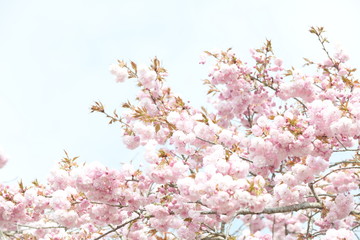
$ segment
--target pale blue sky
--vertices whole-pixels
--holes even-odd
[[[27,181],[36,178],[45,179],[50,168],[62,157],[64,148],[73,156],[80,156],[82,161],[100,161],[107,165],[114,167],[135,157],[138,151],[128,151],[122,145],[119,126],[109,126],[103,116],[89,113],[89,108],[94,101],[100,100],[111,110],[120,106],[122,102],[132,98],[135,92],[134,83],[116,84],[107,67],[118,59],[132,60],[146,65],[152,57],[157,56],[169,71],[169,84],[186,99],[192,100],[197,106],[205,104],[205,90],[202,86],[202,79],[206,78],[209,65],[198,65],[199,55],[205,50],[233,48],[240,57],[249,58],[248,49],[260,46],[266,38],[271,39],[276,53],[289,66],[302,66],[302,57],[319,58],[323,56],[317,41],[307,31],[312,24],[326,27],[330,41],[335,44],[340,43],[349,54],[355,67],[360,67],[360,51],[358,45],[360,41],[359,17],[360,2],[356,0],[350,1],[287,1],[257,1],[227,0],[223,1],[207,0],[201,1],[189,0],[173,1],[167,0],[117,1],[65,0],[59,1],[42,0],[34,1],[0,0],[0,145],[9,157],[9,164],[0,171],[0,182],[23,178]]]

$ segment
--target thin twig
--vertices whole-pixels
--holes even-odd
[[[128,224],[133,222],[141,218],[139,217],[137,217],[124,223],[114,228],[94,239],[94,240],[98,240],[111,233],[115,232],[119,229],[127,225]]]
[[[221,227],[220,232],[223,233],[224,233],[225,229],[225,223],[223,222],[221,222]]]
[[[32,229],[56,229],[60,228],[67,229],[66,227],[62,226],[56,226],[40,227],[31,226],[27,225],[17,224],[18,227],[24,227]]]
[[[320,203],[321,202],[315,191],[314,186],[313,188],[313,183],[310,183],[307,185],[311,188],[310,189],[314,196],[317,202]]]
[[[344,152],[353,151],[357,152],[360,150],[358,149],[340,149],[336,150],[333,150],[333,152]]]
[[[355,166],[353,167],[347,167],[336,169],[333,170],[322,177],[314,181],[313,184],[314,184],[325,178],[331,174],[337,171],[349,169],[360,169],[360,167]]]
[[[114,230],[115,234],[119,237],[120,240],[122,236],[116,231],[118,230],[115,230],[115,227],[110,224],[108,226],[113,230]]]
[[[345,147],[344,144],[338,139],[339,138],[335,136],[335,138],[346,151],[347,151],[346,145]]]
[[[195,137],[200,140],[210,144],[213,145],[218,145],[214,142],[212,142],[208,140],[201,138],[197,136]],[[248,162],[252,163],[254,162],[246,158],[241,156],[238,154],[237,155],[238,157],[243,160]],[[234,153],[234,152],[230,150],[230,149],[223,145],[222,145],[224,148],[232,153]]]
[[[310,230],[311,222],[313,215],[309,216],[309,217],[307,225],[306,237],[309,238],[310,236]]]
[[[216,145],[216,143],[214,142],[212,142],[208,140],[201,138],[197,136],[196,137],[196,138],[207,143],[211,144],[212,145]]]
[[[330,165],[329,168],[331,168],[338,165],[345,164],[360,164],[360,161],[353,161],[349,160],[351,161],[346,160],[346,161],[337,162],[335,163]]]

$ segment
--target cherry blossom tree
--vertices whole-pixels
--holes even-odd
[[[359,195],[359,179],[360,157],[359,149],[360,127],[360,86],[354,75],[355,69],[347,65],[348,56],[341,51],[332,54],[326,49],[327,40],[321,27],[312,27],[309,31],[317,37],[325,54],[325,62],[317,63],[305,58],[306,75],[296,68],[285,69],[281,60],[274,55],[270,40],[263,47],[251,51],[253,63],[243,62],[231,49],[217,52],[205,52],[201,65],[208,61],[214,66],[204,83],[207,87],[211,109],[195,108],[176,94],[166,84],[167,72],[157,58],[153,59],[150,67],[141,67],[133,62],[120,61],[109,68],[117,82],[136,81],[139,88],[136,101],[124,103],[122,114],[108,112],[102,103],[96,102],[90,111],[104,114],[112,123],[121,126],[124,144],[130,149],[142,147],[144,151],[144,162],[140,168],[127,163],[119,169],[111,169],[99,163],[81,163],[67,154],[51,172],[46,183],[35,181],[27,187],[21,182],[16,185],[0,184],[0,217],[1,239],[151,239],[155,240],[188,239],[268,240],[273,239],[299,240],[304,239],[357,239],[356,230],[360,226]],[[0,156],[0,168],[7,160]],[[351,153],[352,157],[344,157],[343,152]]]

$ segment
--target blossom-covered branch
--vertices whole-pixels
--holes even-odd
[[[328,41],[324,35],[324,28],[314,28],[309,29],[320,41],[326,59],[319,63],[306,59],[305,65],[312,73],[303,74],[301,69],[289,68],[275,55],[270,39],[259,49],[251,50],[252,62],[246,63],[231,50],[212,52],[205,52],[200,63],[205,64],[207,60],[213,67],[204,83],[208,89],[210,109],[193,107],[188,101],[184,100],[166,84],[167,72],[157,57],[153,59],[149,67],[119,61],[109,68],[117,82],[135,81],[139,90],[134,101],[124,101],[121,111],[109,111],[102,102],[95,102],[90,111],[103,114],[111,124],[118,124],[126,147],[130,149],[142,148],[144,153],[142,167],[137,167],[129,163],[122,165],[120,169],[110,169],[99,163],[83,163],[76,157],[71,157],[67,154],[51,172],[46,183],[39,183],[11,185],[0,184],[0,228],[7,239],[138,239],[163,240],[179,239],[276,240],[325,239],[353,239],[360,224],[359,203],[359,187],[360,91],[359,82],[354,75],[355,69],[347,65],[348,56],[341,51],[332,54],[327,48]],[[353,153],[352,157],[340,157],[339,152]],[[7,160],[0,155],[0,168]]]

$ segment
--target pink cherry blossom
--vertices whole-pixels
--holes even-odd
[[[252,61],[244,62],[230,48],[226,51],[205,52],[200,64],[212,64],[208,79],[203,82],[208,86],[209,107],[195,107],[175,93],[166,83],[167,73],[157,58],[153,59],[149,67],[139,66],[131,61],[131,66],[121,60],[109,68],[118,83],[130,78],[136,82],[139,89],[135,101],[124,103],[122,113],[108,113],[99,101],[90,110],[104,114],[114,124],[119,124],[119,132],[125,146],[139,154],[140,163],[129,162],[110,169],[99,162],[85,163],[67,154],[50,173],[45,183],[34,181],[29,184],[20,183],[14,184],[0,183],[0,238],[19,239],[73,239],[140,239],[161,240],[190,239],[292,240],[307,239],[355,239],[355,233],[360,225],[358,206],[359,202],[360,160],[359,142],[360,138],[360,85],[354,75],[354,68],[347,65],[348,56],[341,51],[331,54],[326,50],[325,59],[319,63],[306,61],[312,68],[305,70],[295,68],[285,69],[286,64],[275,55],[269,40],[264,46],[251,51]],[[324,44],[323,28],[310,28],[311,32]],[[0,153],[0,169],[8,160]]]
[[[116,64],[114,64],[110,66],[110,70],[111,74],[115,75],[116,78],[116,82],[123,82],[127,80],[129,76],[128,74],[128,70],[127,69]]]
[[[1,153],[3,152],[0,152],[0,168],[3,168],[7,162],[8,161],[6,157]]]

